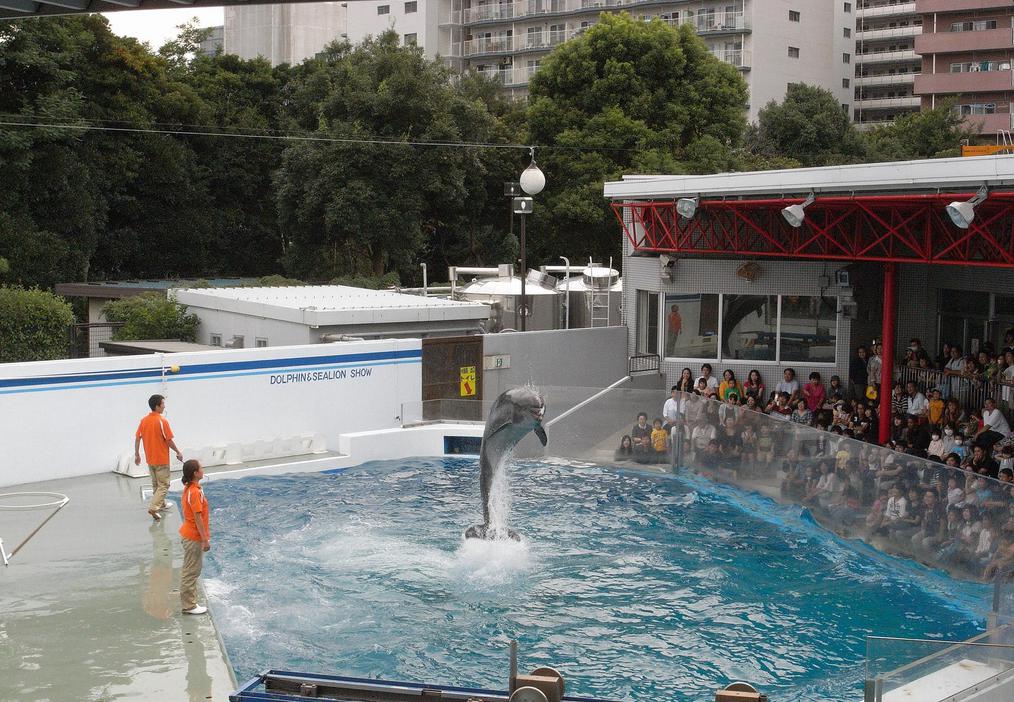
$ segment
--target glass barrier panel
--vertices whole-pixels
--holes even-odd
[[[967,642],[952,642],[928,640],[869,637],[867,643],[865,702],[876,702],[896,700],[919,700],[923,702],[936,702],[949,699],[964,692],[993,685],[1014,686],[1014,645],[990,642],[992,633],[988,632]]]

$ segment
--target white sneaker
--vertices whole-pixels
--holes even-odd
[[[208,609],[204,606],[199,604],[190,609],[186,609],[182,611],[183,614],[194,615],[201,615],[207,613]]]

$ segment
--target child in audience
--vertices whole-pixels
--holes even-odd
[[[653,422],[653,428],[650,437],[652,447],[655,453],[655,460],[658,462],[665,462],[667,455],[668,433],[663,427],[663,420],[657,417]]]

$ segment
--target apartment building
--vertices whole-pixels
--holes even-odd
[[[916,51],[922,56],[922,73],[915,78],[914,93],[920,96],[924,108],[934,108],[941,100],[952,98],[957,101],[956,109],[984,135],[995,135],[1012,130],[1012,115],[1014,108],[1014,74],[1011,67],[1014,54],[1014,2],[1010,0],[916,0],[917,10],[923,15],[923,33],[916,38]]]
[[[916,38],[922,33],[922,14],[918,12],[915,0],[863,0],[857,7],[855,34],[856,55],[854,121],[861,127],[889,122],[903,114],[919,111],[922,101],[914,92],[915,79],[922,69],[922,60],[915,50]]]
[[[223,51],[247,59],[262,57],[268,59],[273,65],[298,63],[316,54],[326,45],[340,36],[346,25],[344,2],[308,2],[270,5],[234,5],[224,7],[224,28]]]

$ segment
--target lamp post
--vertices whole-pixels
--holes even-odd
[[[525,215],[530,214],[533,208],[532,197],[519,197],[514,199],[513,212],[521,215],[520,232],[520,265],[521,287],[521,331],[526,331],[526,320],[528,313],[526,290],[527,265],[526,258],[526,246]],[[546,181],[544,173],[537,166],[535,160],[535,147],[530,147],[531,163],[522,173],[519,179],[521,189],[529,196],[534,196],[542,191]]]

